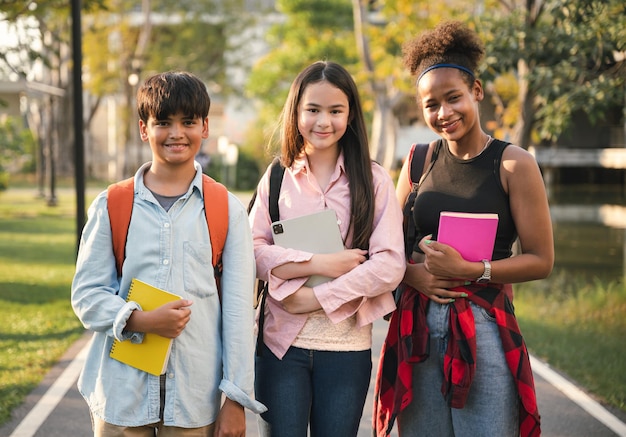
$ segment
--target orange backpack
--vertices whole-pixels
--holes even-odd
[[[222,254],[228,230],[228,193],[225,187],[203,173],[203,192],[205,213],[208,226],[212,249],[212,259],[215,278],[219,295],[221,300],[221,292],[220,281],[222,270]],[[125,257],[125,252],[128,229],[130,222],[134,197],[134,178],[130,178],[110,185],[107,191],[108,212],[111,226],[113,250],[115,257],[118,276],[121,276],[122,268]],[[114,204],[114,208],[109,207]]]

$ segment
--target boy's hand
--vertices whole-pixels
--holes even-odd
[[[218,415],[215,426],[214,437],[245,437],[246,433],[246,425],[244,408],[239,404],[227,398],[226,399]]]
[[[156,309],[151,311],[133,311],[127,322],[126,327],[127,330],[138,332],[147,332],[154,333],[167,338],[175,338],[180,335],[186,326],[190,319],[191,311],[189,308],[193,302],[186,299],[182,299],[167,303]]]

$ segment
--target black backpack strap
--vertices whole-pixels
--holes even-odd
[[[409,156],[409,172],[410,180],[412,185],[411,190],[403,206],[403,226],[405,241],[405,252],[408,260],[410,256],[415,242],[416,232],[413,222],[412,213],[413,215],[413,208],[417,192],[419,182],[424,172],[424,167],[426,158],[429,148],[429,144],[418,143],[412,146]],[[435,158],[435,151],[431,158],[431,165]]]
[[[279,158],[275,158],[271,164],[269,186],[269,212],[272,223],[279,220],[279,206],[278,202],[285,169],[281,164]],[[258,329],[256,349],[257,357],[262,354],[264,322],[265,302],[268,289],[268,283],[260,280],[257,283],[257,294],[260,299],[260,310],[258,322]],[[248,208],[254,203],[254,197],[256,197],[256,190]]]
[[[280,164],[280,160],[277,156],[271,163],[269,187],[269,209],[270,217],[272,222],[279,220],[279,215],[278,200],[285,168]],[[249,214],[256,200],[257,194],[257,189],[253,193],[248,205],[247,210],[248,214]]]
[[[407,260],[411,257],[411,253],[415,242],[416,232],[412,217],[414,204],[421,177],[425,173],[424,167],[429,148],[429,143],[414,143],[411,147],[408,157],[409,161],[409,177],[411,184],[411,190],[408,195],[403,206],[403,227],[405,250],[405,255]],[[400,298],[400,287],[393,291],[397,306]],[[436,148],[431,157],[431,168],[436,156]],[[390,320],[391,313],[384,316],[384,320]]]
[[[418,183],[423,173],[424,166],[429,147],[429,143],[423,144],[419,143],[412,146],[413,150],[410,159],[410,179],[412,184]]]
[[[278,202],[285,169],[281,164],[279,158],[275,158],[271,165],[269,187],[269,212],[272,223],[279,220],[279,207]]]

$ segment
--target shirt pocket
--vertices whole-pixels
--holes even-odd
[[[209,244],[186,241],[183,244],[184,251],[183,253],[184,261],[183,278],[185,291],[197,297],[204,298],[217,293],[211,260],[211,247]]]

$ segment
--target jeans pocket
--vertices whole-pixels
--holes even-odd
[[[184,252],[183,251],[184,261],[184,270],[183,278],[185,291],[195,296],[202,298],[216,294],[217,291],[213,274],[213,268],[211,264],[211,245],[204,243],[199,243],[188,241],[183,242]]]
[[[487,310],[480,306],[473,303],[469,304],[473,307],[474,311],[475,318],[476,320],[476,315],[480,315],[486,321],[495,323],[496,322],[496,318],[490,313]]]

